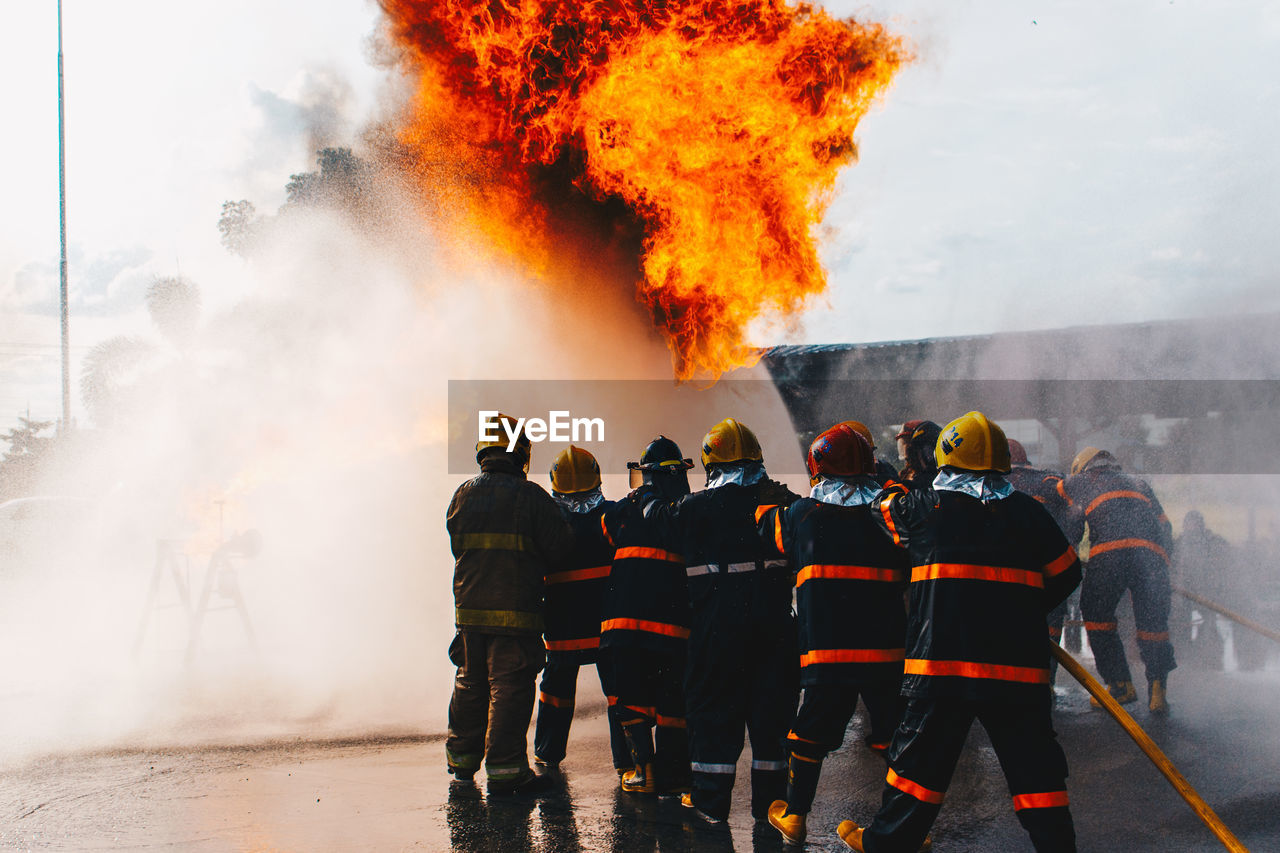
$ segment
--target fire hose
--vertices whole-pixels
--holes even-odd
[[[1115,719],[1225,847],[1234,853],[1248,853],[1247,849],[1234,835],[1146,733],[1098,681],[1091,676],[1078,661],[1056,643],[1050,642],[1050,649],[1060,663],[1102,706]]]
[[[1175,586],[1174,591],[1193,602],[1216,612],[1239,624],[1276,642],[1280,642],[1280,633],[1265,627],[1250,619],[1232,611],[1200,595]]]

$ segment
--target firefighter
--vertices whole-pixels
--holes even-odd
[[[897,486],[877,498],[876,520],[893,542],[907,549],[912,566],[903,687],[908,704],[889,751],[890,766],[880,809],[866,829],[844,820],[836,831],[850,849],[872,853],[910,852],[928,846],[927,833],[938,813],[973,720],[983,723],[1004,772],[1018,817],[1037,851],[1075,851],[1074,832],[1065,786],[1067,763],[1052,726],[1045,615],[1080,582],[1080,563],[1050,514],[1034,499],[1015,490],[1004,476],[1010,469],[1008,446],[1003,431],[980,412],[971,412],[949,423],[942,431],[935,450],[940,469],[931,488],[908,491]]]
[[[786,784],[785,736],[796,708],[799,690],[791,573],[785,558],[770,559],[756,535],[755,510],[759,504],[787,505],[800,497],[766,476],[760,445],[752,431],[732,418],[717,423],[703,438],[701,458],[707,477],[706,488],[677,502],[673,512],[682,536],[692,620],[685,684],[694,788],[682,801],[712,823],[727,820],[738,760],[744,744],[744,731],[749,735],[752,749],[752,815],[766,821],[769,805],[784,796]]]
[[[622,775],[621,790],[641,794],[681,794],[689,789],[689,757],[682,685],[690,627],[687,585],[679,539],[666,508],[673,501],[689,493],[687,471],[694,465],[672,440],[660,435],[647,446],[639,462],[628,463],[634,491],[603,513],[601,525],[606,537],[616,549],[601,612],[601,654],[614,678],[614,711],[626,738],[634,769]]]
[[[911,436],[915,429],[926,421],[919,419],[905,421],[895,437],[899,462],[905,465],[906,461],[906,455]]]
[[[772,803],[767,817],[787,842],[799,844],[805,840],[807,815],[812,806],[823,761],[828,753],[840,746],[861,695],[870,722],[865,745],[883,756],[899,721],[906,618],[903,597],[909,565],[906,554],[880,533],[873,518],[875,497],[881,489],[875,477],[875,459],[869,442],[846,421],[820,434],[808,449],[807,466],[813,486],[810,496],[785,507],[760,507],[757,512],[758,534],[770,550],[787,556],[798,569],[796,583],[802,703],[788,734],[789,768],[786,798]]]
[[[942,428],[932,421],[921,421],[913,428],[906,441],[905,456],[905,465],[901,472],[901,481],[910,488],[929,488],[938,469],[935,457],[935,445]]]
[[[449,649],[451,661],[458,667],[450,708],[446,753],[448,769],[459,781],[471,780],[484,758],[490,793],[540,793],[552,787],[551,779],[532,773],[527,756],[527,732],[533,712],[536,676],[543,665],[543,578],[549,568],[563,563],[572,551],[572,533],[555,502],[542,488],[526,480],[532,444],[522,433],[512,443],[504,427],[496,439],[476,444],[480,475],[459,486],[449,505],[446,524],[455,561],[454,590],[457,633]],[[515,419],[499,414],[498,419],[514,429]]]
[[[1226,600],[1226,582],[1233,562],[1232,547],[1224,538],[1208,529],[1202,513],[1193,509],[1184,516],[1181,533],[1176,542],[1173,568],[1177,579],[1176,585],[1216,601]],[[1202,620],[1193,640],[1192,603],[1179,595],[1171,605],[1171,630],[1175,632],[1172,638],[1185,665],[1188,657],[1192,666],[1220,670],[1224,669],[1224,645],[1215,614],[1207,609],[1200,609]]]
[[[564,758],[574,710],[579,667],[595,664],[605,697],[615,696],[608,666],[599,660],[601,602],[608,584],[614,549],[603,536],[601,517],[612,504],[602,495],[600,470],[595,457],[587,450],[571,445],[556,456],[550,471],[553,496],[574,531],[574,550],[565,562],[557,566],[545,577],[545,643],[547,659],[540,686],[534,744],[535,764],[554,770]],[[613,763],[620,774],[634,766],[622,731],[612,707],[608,716]]]
[[[1008,439],[1011,463],[1011,469],[1007,478],[1014,488],[1034,498],[1046,508],[1070,542],[1078,542],[1083,534],[1083,520],[1079,513],[1072,512],[1069,504],[1056,488],[1063,478],[1055,472],[1030,466],[1024,446],[1015,439]],[[1047,619],[1049,636],[1056,643],[1061,644],[1064,625],[1072,600],[1069,596],[1050,612]],[[1051,684],[1056,674],[1058,661],[1054,658],[1050,660],[1051,670]]]
[[[875,467],[874,477],[882,488],[898,481],[898,471],[875,455],[876,447],[874,437],[870,429],[864,423],[854,420],[848,420],[843,422],[864,438],[872,450]]]
[[[1089,554],[1081,596],[1081,610],[1096,665],[1112,696],[1124,705],[1138,699],[1123,646],[1117,630],[1116,609],[1126,589],[1131,592],[1139,649],[1148,683],[1148,708],[1155,715],[1168,712],[1167,677],[1176,666],[1168,625],[1171,602],[1169,555],[1172,548],[1171,526],[1155,494],[1145,482],[1124,473],[1116,459],[1107,451],[1088,446],[1074,458],[1069,478],[1061,485],[1061,494],[1083,513],[1089,536]]]

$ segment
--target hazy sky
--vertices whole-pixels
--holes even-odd
[[[1280,2],[1157,0],[1028,2],[1024,0],[829,2],[832,12],[884,20],[912,39],[920,57],[860,128],[861,163],[847,172],[827,221],[826,259],[832,284],[828,301],[814,305],[796,338],[762,333],[760,343],[889,339],[1280,309],[1280,155],[1273,135],[1280,120]],[[220,249],[216,225],[221,201],[248,197],[269,213],[282,201],[286,177],[313,165],[308,127],[323,119],[341,139],[374,112],[383,72],[367,60],[377,9],[368,0],[186,2],[65,0],[64,11],[68,130],[68,189],[73,321],[73,372],[90,344],[114,334],[148,328],[140,297],[152,275],[182,272],[203,285],[206,305],[224,307],[235,300],[241,263]],[[0,145],[7,168],[0,246],[0,428],[29,406],[35,418],[58,415],[56,41],[55,2],[44,0],[8,8],[0,39],[6,118]]]

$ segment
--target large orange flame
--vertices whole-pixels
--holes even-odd
[[[542,276],[554,271],[558,242],[547,200],[573,186],[597,202],[621,202],[644,238],[636,293],[668,341],[678,378],[718,375],[755,358],[744,337],[755,318],[790,314],[826,286],[813,235],[829,203],[837,171],[857,157],[853,134],[859,121],[909,55],[903,41],[876,24],[839,20],[812,6],[773,0],[488,0],[380,0],[417,83],[416,99],[398,137],[412,153],[419,175],[437,188],[440,210],[475,238],[518,258]]]

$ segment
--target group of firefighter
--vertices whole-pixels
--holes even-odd
[[[523,435],[478,444],[480,474],[457,489],[446,515],[455,565],[456,636],[448,652],[458,669],[449,711],[448,770],[468,783],[484,762],[490,794],[539,794],[558,786],[556,769],[565,756],[580,666],[595,664],[608,705],[613,764],[628,794],[677,797],[703,821],[725,822],[745,737],[751,739],[751,814],[772,824],[789,843],[803,842],[823,760],[842,743],[860,698],[866,710],[865,747],[889,764],[881,807],[866,827],[846,819],[836,832],[850,850],[923,851],[973,720],[981,721],[1000,760],[1018,818],[1039,852],[1076,849],[1066,789],[1067,763],[1052,726],[1053,676],[1049,639],[1060,637],[1068,598],[1083,578],[1075,547],[1088,529],[1089,561],[1079,603],[1096,663],[1111,695],[1124,704],[1138,698],[1115,619],[1123,592],[1131,591],[1151,713],[1167,711],[1167,676],[1175,666],[1168,633],[1170,525],[1149,486],[1124,472],[1110,452],[1086,447],[1065,477],[1029,466],[1024,449],[979,411],[945,424],[910,420],[897,435],[901,472],[876,458],[873,434],[859,421],[839,422],[816,437],[806,454],[812,493],[803,498],[767,476],[759,442],[747,426],[728,418],[708,431],[700,448],[707,486],[692,493],[687,473],[695,464],[667,437],[655,438],[629,467],[633,492],[617,502],[604,499],[597,460],[573,445],[555,457],[549,494],[527,479],[531,445]],[[529,766],[526,738],[536,698],[535,771]]]

